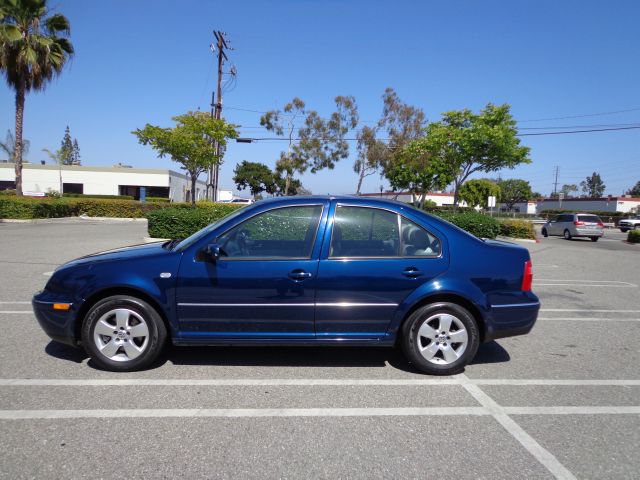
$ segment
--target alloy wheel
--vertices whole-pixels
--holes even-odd
[[[124,362],[132,360],[140,356],[145,350],[149,342],[149,328],[143,317],[135,311],[124,308],[117,308],[102,315],[95,325],[93,332],[94,342],[99,352],[110,360]]]
[[[442,365],[447,365],[453,363],[461,357],[467,348],[469,341],[469,335],[462,321],[455,316],[447,313],[443,313],[433,315],[425,320],[417,331],[416,339],[418,350],[423,357],[431,363]]]

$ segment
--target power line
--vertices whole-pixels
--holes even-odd
[[[640,107],[636,107],[638,108],[633,108],[621,110],[605,112],[585,114],[574,115],[555,117],[542,118],[536,119],[520,120],[519,123],[532,122],[569,119],[578,118],[592,117],[599,116],[611,115],[636,111],[640,111]]]

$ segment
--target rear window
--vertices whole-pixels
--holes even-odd
[[[578,215],[578,220],[587,223],[601,223],[601,219],[598,216],[594,215]]]

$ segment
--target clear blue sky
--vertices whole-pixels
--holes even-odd
[[[244,2],[182,1],[110,1],[56,0],[51,5],[70,19],[76,56],[63,75],[42,94],[29,94],[26,104],[25,137],[31,141],[30,162],[44,159],[41,148],[58,149],[66,124],[80,143],[83,164],[103,166],[121,162],[139,167],[178,167],[168,159],[158,159],[150,148],[138,145],[131,131],[148,123],[171,126],[170,117],[199,107],[208,112],[214,80],[214,57],[209,49],[213,28],[227,31],[235,50],[229,54],[238,71],[236,87],[225,94],[223,116],[240,125],[243,136],[272,136],[259,128],[259,114],[226,107],[263,111],[279,107],[297,95],[322,114],[330,113],[335,95],[355,95],[363,121],[375,121],[381,113],[381,96],[386,86],[394,87],[404,101],[422,107],[429,120],[437,120],[443,111],[468,107],[477,110],[488,102],[509,103],[521,127],[621,124],[640,123],[640,2],[630,1],[384,1],[293,0]],[[523,138],[532,149],[532,165],[500,172],[503,178],[518,177],[530,180],[534,189],[547,195],[552,189],[554,166],[560,165],[559,183],[578,183],[593,171],[600,172],[610,194],[619,194],[640,179],[640,130]],[[243,159],[274,165],[285,143],[230,144],[221,173],[221,187],[232,188],[232,168]],[[352,193],[357,181],[351,158],[340,163],[335,170],[302,177],[303,184],[315,193]],[[14,93],[5,85],[0,88],[0,135],[14,125]],[[539,119],[624,110],[636,111],[608,115],[530,122]],[[364,191],[378,191],[382,181],[377,175],[367,178]]]

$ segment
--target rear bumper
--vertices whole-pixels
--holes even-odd
[[[573,236],[580,237],[601,237],[605,234],[603,229],[596,229],[598,230],[590,229],[577,229],[579,228],[575,229],[575,233],[572,233]]]
[[[540,306],[539,300],[532,293],[526,302],[512,304],[492,305],[490,311],[490,315],[491,321],[487,323],[485,331],[485,342],[501,338],[523,335],[529,333],[535,324],[537,319]]]
[[[43,292],[39,292],[32,298],[32,305],[35,316],[40,326],[52,340],[69,345],[75,346],[79,345],[75,334],[75,313],[74,305],[67,311],[53,309],[53,303],[70,303],[60,299],[52,300],[50,294]]]

